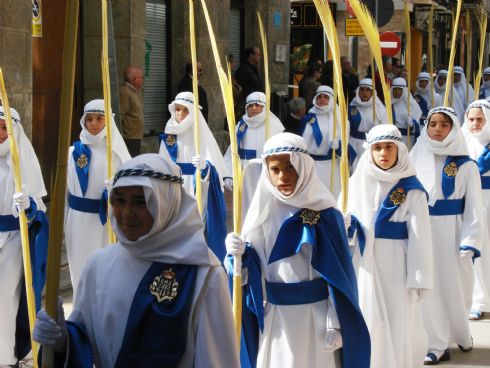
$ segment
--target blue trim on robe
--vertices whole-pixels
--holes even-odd
[[[14,217],[13,215],[0,215],[0,232],[16,231],[20,229],[20,227],[18,217]]]
[[[223,260],[226,255],[225,239],[227,234],[226,227],[226,208],[223,190],[221,188],[221,184],[219,176],[215,167],[208,161],[207,161],[209,173],[209,182],[206,211],[205,233],[207,241],[209,247],[218,258],[219,260]],[[207,171],[203,170],[201,174],[205,178]]]
[[[37,209],[35,202],[31,198],[31,206],[26,212],[31,219],[28,224],[28,231],[32,273],[36,312],[40,311],[41,303],[41,295],[46,279],[46,273],[48,246],[49,223],[45,213]],[[16,355],[19,360],[23,359],[31,350],[30,334],[25,283],[24,278],[21,284],[21,291],[18,312],[16,322],[16,342],[15,347]]]
[[[311,125],[313,135],[316,143],[318,147],[319,147],[323,139],[323,136],[319,126],[317,115],[312,113],[309,113],[300,120],[299,125],[299,135],[303,137],[307,125]]]
[[[316,161],[327,161],[332,160],[333,152],[334,151],[331,147],[326,155],[322,155],[310,154],[311,157]],[[348,159],[349,165],[352,165],[354,161],[357,156],[357,154],[355,150],[351,144],[348,144]],[[341,157],[342,155],[342,146],[341,146],[336,150],[335,151],[336,157]]]
[[[134,296],[130,311],[122,344],[116,361],[115,368],[154,367],[177,367],[186,349],[188,327],[195,283],[198,266],[177,264],[173,265],[154,262],[143,277]],[[178,283],[177,294],[173,300],[163,300],[159,303],[155,296],[151,294],[150,287],[156,277],[162,275],[164,270],[170,269],[176,274],[175,278]]]
[[[477,160],[478,170],[479,168],[480,175],[483,175],[490,171],[490,144],[487,144],[480,155]]]
[[[355,234],[357,234],[357,238],[360,250],[361,256],[363,255],[365,249],[366,239],[365,233],[362,227],[361,223],[356,216],[352,215],[351,216],[351,225],[348,230],[347,234],[349,239],[353,238]]]
[[[460,251],[464,251],[469,250],[473,251],[474,254],[472,258],[473,262],[478,258],[481,257],[481,251],[471,246],[461,245],[459,248]]]
[[[366,140],[366,132],[360,132],[359,130],[360,124],[362,120],[362,117],[360,112],[356,106],[349,106],[348,114],[348,118],[350,125],[350,132],[349,132],[351,137],[361,140]]]
[[[175,162],[177,161],[178,149],[178,144],[177,135],[163,133],[159,135],[159,141],[161,142],[163,141],[171,159]],[[175,143],[171,145],[169,145],[167,139],[168,137],[172,137],[174,138],[173,142]]]
[[[422,95],[415,94],[414,97],[415,100],[418,104],[422,112],[422,114],[419,121],[421,125],[423,125],[426,118],[430,109],[428,104],[424,97],[420,96]]]
[[[176,163],[181,169],[182,175],[194,175],[196,170],[195,166],[191,163]]]
[[[272,263],[294,255],[300,251],[302,246],[307,242],[313,246],[311,265],[329,285],[340,323],[343,340],[342,359],[342,368],[366,368],[370,366],[370,336],[358,303],[357,283],[352,263],[348,245],[343,217],[339,211],[333,208],[321,210],[318,223],[314,225],[305,225],[300,217],[301,210],[285,221],[282,225],[268,262]],[[258,331],[253,327],[263,329],[262,277],[260,271],[260,260],[256,252],[252,248],[247,247],[242,262],[242,267],[248,269],[248,282],[244,287],[244,298],[248,308],[257,318],[258,325],[248,326],[243,319],[243,330],[246,343],[258,342]],[[250,365],[254,366],[257,357],[252,354],[259,349],[257,345],[246,346],[250,355]],[[243,314],[247,318],[251,317],[244,308]]]
[[[322,300],[327,300],[329,295],[328,288],[328,283],[322,278],[318,278],[313,280],[292,283],[272,282],[265,281],[265,286],[267,301],[275,305],[298,305],[315,303]]]
[[[465,205],[465,197],[459,199],[445,200],[436,200],[433,206],[429,206],[429,216],[440,216],[459,215],[464,213]]]
[[[248,126],[242,118],[238,123],[236,129],[237,145],[240,149],[243,140],[248,129]]]
[[[490,189],[490,176],[481,176],[481,180],[482,188],[483,190],[487,190]]]
[[[461,156],[448,156],[445,162],[442,172],[442,180],[441,184],[443,193],[446,200],[453,194],[455,187],[455,180],[457,173],[452,176],[447,175],[444,170],[450,163],[456,164],[457,169],[459,172],[459,167],[468,161],[472,161],[470,157],[466,155]]]
[[[85,196],[88,187],[89,175],[89,171],[91,159],[91,151],[89,147],[85,145],[80,141],[75,141],[73,145],[74,149],[72,153],[73,158],[75,163],[75,167],[77,175],[79,181],[83,196]],[[81,168],[77,165],[77,161],[83,153],[86,157],[87,161],[87,165]]]
[[[75,196],[69,192],[67,200],[68,200],[68,207],[76,211],[87,213],[99,214],[99,218],[102,225],[105,225],[107,221],[107,214],[108,198],[107,189],[104,189],[101,196],[101,199],[93,199]]]
[[[427,194],[421,182],[414,176],[410,176],[401,179],[390,189],[379,210],[375,223],[375,238],[399,240],[408,239],[408,230],[406,221],[400,222],[390,221],[390,220],[399,207],[401,203],[394,201],[390,198],[393,193],[406,196],[410,190],[420,190]]]

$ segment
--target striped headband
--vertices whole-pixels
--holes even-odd
[[[481,102],[475,101],[468,105],[466,112],[473,108],[486,108],[490,110],[490,104],[487,102]]]
[[[118,180],[123,177],[135,176],[152,178],[155,179],[159,179],[175,183],[182,184],[183,182],[182,177],[155,171],[148,169],[125,169],[117,172],[114,177],[112,185],[115,185]]]
[[[359,87],[366,87],[371,89],[371,90],[373,89],[372,84],[362,83],[361,84],[360,82]]]
[[[302,148],[291,146],[285,146],[281,147],[278,147],[270,149],[266,151],[262,154],[262,157],[265,157],[279,153],[286,152],[294,152],[303,153],[309,155],[309,154],[308,150]]]
[[[265,106],[265,102],[262,100],[256,99],[252,99],[254,100],[248,100],[246,103],[246,105],[255,104],[257,104]]]
[[[12,116],[12,113],[11,116],[12,121],[17,122],[15,123],[19,124],[21,123],[20,120]],[[2,111],[0,111],[0,118],[5,118],[4,112]],[[4,120],[6,119],[1,119]]]
[[[87,113],[96,113],[105,114],[105,111],[100,109],[91,109],[84,111],[85,115]]]
[[[370,144],[381,141],[394,141],[403,142],[403,138],[392,135],[379,135],[381,136],[374,137],[371,141],[367,141],[368,144]]]
[[[194,104],[193,100],[187,98],[179,97],[174,100],[176,101],[184,101],[189,103]]]

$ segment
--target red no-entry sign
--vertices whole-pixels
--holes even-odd
[[[399,37],[393,32],[384,32],[380,35],[381,51],[383,55],[390,56],[394,56],[400,51],[401,45],[401,41]]]

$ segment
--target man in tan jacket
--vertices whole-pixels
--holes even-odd
[[[140,91],[143,85],[144,78],[142,68],[137,66],[129,66],[125,69],[124,78],[124,83],[120,89],[120,102],[122,129],[122,134],[128,150],[132,157],[140,154],[141,141],[143,137],[144,127],[144,123],[143,102]]]

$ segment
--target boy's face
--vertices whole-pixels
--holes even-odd
[[[427,132],[430,138],[433,140],[441,142],[447,137],[450,132],[452,128],[452,123],[451,119],[444,114],[440,113],[436,113],[431,116],[427,128]]]
[[[103,130],[105,126],[105,116],[104,114],[96,113],[87,113],[85,119],[85,126],[89,133],[95,136]]]
[[[360,87],[359,90],[359,96],[362,102],[364,102],[368,101],[371,97],[373,93],[371,89],[367,87]]]
[[[8,137],[8,133],[6,124],[5,120],[0,119],[0,144],[5,142],[5,141]]]
[[[246,106],[247,115],[250,117],[251,117],[255,116],[259,114],[263,111],[264,106],[260,105],[260,104],[253,103]]]
[[[437,78],[437,82],[439,86],[443,86],[446,82],[447,80],[447,76],[443,75],[441,75]]]
[[[298,175],[295,169],[291,163],[289,154],[280,154],[267,157],[267,168],[271,179],[272,185],[278,189],[282,194],[286,196],[290,196],[295,190],[297,183],[298,179]]]
[[[175,113],[178,123],[182,123],[183,120],[189,115],[189,111],[187,107],[183,105],[177,104],[175,104]]]
[[[393,88],[392,93],[393,93],[393,97],[398,99],[399,98],[401,97],[403,93],[403,89],[401,88]]]
[[[429,82],[426,80],[422,80],[418,81],[418,83],[420,89],[425,89],[428,85]]]
[[[478,108],[472,108],[468,113],[467,122],[468,120],[468,128],[471,133],[478,133],[482,130],[486,123],[485,115],[484,114],[481,108],[477,107]]]
[[[396,144],[392,142],[380,142],[372,144],[371,150],[372,156],[376,166],[383,170],[387,170],[391,168],[396,164],[398,156],[398,149]]]
[[[327,106],[329,102],[330,98],[327,94],[321,93],[316,97],[316,104],[319,106]]]
[[[454,83],[457,83],[461,81],[462,77],[460,73],[454,73]]]
[[[149,232],[153,226],[154,220],[147,207],[143,189],[141,186],[116,187],[111,196],[111,204],[113,208],[113,212],[118,225],[125,237],[132,241],[135,241]]]

